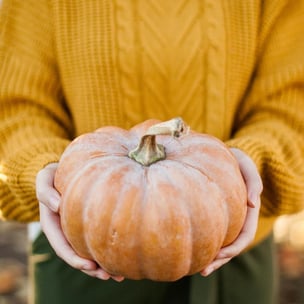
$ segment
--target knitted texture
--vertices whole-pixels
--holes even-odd
[[[83,133],[92,131],[104,125],[113,125],[128,128],[148,118],[164,120],[180,115],[194,130],[214,135],[232,146],[244,150],[256,163],[264,183],[264,188],[259,232],[261,236],[270,229],[275,218],[280,214],[297,212],[302,209],[304,200],[304,110],[304,42],[303,38],[304,18],[304,0],[251,1],[147,0],[102,0],[98,1],[46,0],[3,0],[0,18],[0,195],[0,209],[4,218],[27,222],[38,219],[38,204],[35,194],[35,177],[38,171],[50,162],[57,162],[70,140]]]

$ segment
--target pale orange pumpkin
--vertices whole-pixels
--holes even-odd
[[[133,127],[130,131],[115,127],[104,127],[75,139],[66,149],[59,163],[55,178],[55,186],[62,196],[60,211],[62,228],[68,241],[79,255],[94,260],[104,269],[114,275],[120,275],[132,279],[146,278],[158,281],[173,281],[185,276],[199,272],[214,259],[220,248],[232,242],[238,235],[243,225],[247,208],[247,199],[246,188],[236,160],[226,145],[219,140],[211,136],[194,132],[186,132],[185,124],[179,117],[168,122],[157,124],[153,119]]]

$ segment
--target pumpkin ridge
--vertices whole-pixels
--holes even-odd
[[[223,193],[223,190],[217,184],[214,179],[213,179],[203,170],[199,168],[195,167],[195,166],[188,163],[183,160],[178,160],[180,159],[174,160],[176,159],[167,158],[166,161],[171,161],[177,164],[182,164],[184,167],[193,169],[193,170],[197,171],[202,175],[206,177],[209,182],[217,186],[221,193]]]
[[[88,174],[88,171],[103,168],[103,174],[100,176],[104,178],[95,183],[93,180],[93,187],[89,188],[90,195],[87,197],[86,201],[90,201],[90,198],[97,194],[99,192],[95,190],[101,187],[101,184],[108,185],[108,180],[111,179],[112,175],[118,172],[121,172],[121,166],[124,166],[124,159],[120,158],[121,160],[121,164],[117,164],[117,167],[106,166],[109,160],[105,158],[94,158],[90,162],[86,162],[81,171],[77,172],[69,182],[68,186],[65,192],[66,197],[65,200],[69,198],[73,194],[71,190],[75,189],[75,185],[81,184],[82,180],[83,174]],[[87,237],[91,234],[87,233],[80,234],[85,237],[84,239],[83,246],[85,246],[87,250],[86,250],[95,261],[97,256],[95,255],[91,240]],[[91,211],[91,204],[82,203],[83,208],[82,219],[79,219],[79,223],[84,223],[84,217],[88,215]],[[69,233],[67,233],[67,239],[69,239]],[[133,163],[129,163],[128,166],[130,167]],[[116,180],[113,185],[117,186]],[[76,248],[73,248],[78,252],[80,251]],[[111,173],[106,174],[108,170]],[[118,191],[112,191],[114,192],[121,193]],[[104,190],[108,191],[108,187]],[[111,226],[106,225],[107,228]],[[104,234],[108,236],[108,233]],[[91,173],[94,175],[95,172]],[[62,207],[65,205],[63,203]],[[89,225],[89,230],[91,229]],[[111,222],[111,220],[108,221]]]
[[[92,246],[91,245],[90,237],[90,233],[84,233],[84,235],[85,243],[91,258],[98,264],[96,257],[96,253]],[[86,204],[83,209],[83,214],[82,219],[84,220],[85,216],[89,218],[88,214],[89,214],[91,210],[90,209],[91,206],[88,204]],[[90,194],[91,194],[88,199],[90,202],[90,197],[95,195],[95,188],[99,188],[100,186],[100,184],[96,183],[91,189]],[[89,232],[90,228],[90,226],[88,229]],[[104,170],[103,172],[105,172]]]
[[[144,278],[149,276],[145,268],[143,260],[144,253],[143,246],[143,239],[144,233],[143,235],[142,229],[138,229],[137,233],[138,239],[138,250],[136,255],[139,266],[140,272],[140,277]],[[143,214],[144,206],[147,200],[148,192],[147,190],[148,186],[142,186],[143,185],[149,185],[149,179],[150,167],[144,166],[142,166],[141,177],[141,179],[137,179],[142,181],[141,183],[142,195],[142,201],[140,205],[141,210],[141,214]],[[140,219],[140,227],[142,227],[143,217],[145,216],[141,216]]]
[[[90,153],[89,157],[88,155],[88,161],[90,158],[90,160],[98,158],[100,159],[101,158],[105,158],[110,157],[108,158],[121,157],[127,157],[127,154],[123,153],[118,153],[120,152],[115,153],[107,154],[103,152],[99,151],[94,152],[96,153]]]
[[[221,194],[225,203],[223,205],[225,209],[229,212],[229,208],[228,206],[229,204],[225,195],[224,189],[221,188],[219,184],[204,171],[203,168],[198,168],[188,163],[186,163],[183,161],[182,163],[187,167],[197,171],[199,172],[207,178],[209,182],[216,186]],[[225,234],[225,239],[227,237],[231,221],[231,218],[229,218],[229,220],[227,224],[227,228]],[[229,244],[224,244],[227,245]]]
[[[140,231],[139,227],[141,222],[141,217],[139,216],[134,219],[135,216],[130,217],[126,220],[122,221],[122,215],[126,214],[122,211],[126,208],[126,204],[130,201],[124,197],[130,192],[130,188],[132,185],[137,188],[140,188],[137,184],[139,179],[138,175],[138,171],[134,170],[134,165],[137,163],[131,162],[127,165],[123,166],[126,171],[122,175],[119,183],[117,183],[117,179],[115,177],[115,187],[119,188],[118,194],[116,197],[116,202],[115,206],[112,211],[111,216],[106,234],[106,242],[105,246],[108,250],[113,245],[112,241],[113,231],[116,231],[116,235],[119,239],[120,236],[122,242],[127,241],[123,235],[128,226],[128,223],[131,223],[131,229],[132,233],[136,230],[136,234]],[[133,234],[129,233],[127,234],[132,236],[133,246],[128,249],[132,252],[133,259],[132,262],[132,269],[136,269],[137,276],[141,271],[141,264],[139,259],[134,260],[134,252],[137,252],[137,248],[139,248],[139,241],[137,237]],[[132,206],[127,209],[137,210],[140,215],[140,211],[138,211],[138,197],[135,202],[132,202]],[[124,275],[128,271],[125,269],[120,269],[123,271],[119,271],[119,266],[117,269],[119,275]],[[111,175],[117,174],[117,172],[121,173],[121,168],[117,168],[117,170],[113,171]],[[119,224],[123,221],[124,223],[123,228],[124,232],[122,234],[122,229]],[[139,193],[139,197],[143,197],[142,192],[136,191]],[[113,176],[108,175],[108,180],[113,179]],[[136,175],[134,177],[130,178],[130,174]],[[130,184],[130,180],[133,181],[137,181]],[[109,182],[105,180],[105,184],[109,184]],[[133,210],[131,214],[135,213]],[[107,257],[107,250],[105,254]],[[116,266],[110,266],[114,268]],[[117,257],[119,262],[119,257]],[[115,263],[119,265],[120,263]],[[132,228],[133,226],[136,228]]]
[[[183,241],[177,249],[179,253],[179,259],[182,261],[187,261],[187,265],[184,263],[182,272],[180,269],[179,273],[183,273],[183,276],[190,274],[190,272],[194,273],[192,267],[192,263],[191,263],[193,255],[195,254],[193,248],[194,248],[192,243],[194,230],[193,229],[194,225],[194,221],[191,215],[194,211],[190,208],[188,208],[187,200],[184,199],[189,195],[181,195],[181,198],[179,202],[183,201],[183,203],[179,203],[178,205],[181,212],[187,219],[189,225],[183,231],[187,232],[183,236]],[[176,185],[176,181],[173,177],[172,171],[167,174],[166,169],[175,170],[167,160],[154,164],[153,168],[157,168],[156,176],[162,175],[162,183],[166,183],[175,189],[175,193],[179,193],[181,191],[178,185]],[[181,163],[177,163],[180,172],[184,171]],[[177,259],[176,263],[178,264],[172,266],[172,268],[176,269],[180,266]],[[151,191],[152,191],[160,185],[155,185]],[[181,178],[184,179],[184,174],[180,174]],[[191,174],[186,173],[187,177],[190,177]],[[175,276],[175,280],[180,278]],[[184,245],[186,241],[187,245]],[[186,211],[187,215],[185,215]],[[193,178],[190,179],[193,180]]]
[[[82,151],[89,154],[93,151],[101,151],[106,154],[117,153],[113,150],[123,150],[118,153],[125,153],[127,154],[131,146],[136,142],[133,135],[132,137],[126,130],[118,128],[119,133],[113,133],[111,134],[107,127],[100,128],[100,130],[89,133],[83,134],[76,138],[70,143],[68,151],[68,156],[77,151]],[[66,157],[66,152],[63,152],[62,158]]]
[[[185,181],[187,181],[191,179],[198,181],[196,178],[192,177],[191,171],[183,170],[183,167],[187,167],[193,169],[194,172],[197,172],[197,175],[207,179],[210,183],[212,185],[217,189],[216,191],[221,197],[223,202],[226,202],[225,197],[223,194],[223,190],[218,186],[216,182],[205,173],[200,171],[199,169],[189,164],[183,162],[183,161],[172,159],[167,159],[163,162],[161,162],[157,165],[164,167],[175,168],[175,169],[180,167],[179,171],[184,173],[181,175]],[[187,211],[190,216],[189,218],[191,222],[191,241],[193,238],[193,227],[195,227],[193,213],[192,215],[193,210],[190,208],[188,208]],[[226,222],[226,230],[222,238],[221,243],[222,245],[226,237],[229,226],[229,222],[227,220]],[[195,250],[193,250],[193,246],[195,245],[195,242],[192,242],[191,253],[191,257],[190,261],[194,261],[197,259],[193,259],[193,254],[196,254]],[[189,270],[187,274],[194,274],[193,269],[193,265],[191,262],[189,265]],[[221,204],[221,208],[223,208],[227,211],[228,210],[227,205],[228,204]],[[174,165],[168,164],[168,163],[173,161]],[[186,174],[188,177],[187,179],[185,176]],[[172,178],[171,179],[169,178],[171,182]],[[203,190],[200,192],[203,193]],[[171,176],[170,174],[169,177]]]
[[[75,205],[75,201],[70,199],[74,194],[73,190],[75,186],[79,183],[81,184],[82,182],[83,181],[79,182],[82,178],[83,170],[84,170],[90,167],[94,166],[95,163],[98,163],[97,159],[93,164],[91,163],[87,164],[82,170],[77,172],[68,183],[66,187],[64,195],[62,197],[60,208],[60,214],[64,213],[65,207],[65,201],[72,201]],[[72,247],[76,252],[79,252],[79,250],[75,248],[74,244],[70,240],[71,236],[69,232],[67,232],[66,224],[65,221],[61,223],[63,228],[65,232],[65,235],[68,241]],[[86,239],[86,233],[82,233],[80,234],[84,241],[83,244],[85,247],[86,252],[90,253]],[[83,221],[75,221],[79,224],[77,225],[82,225],[81,230],[84,231],[83,225]],[[88,205],[84,205],[82,204],[80,205],[84,206],[82,210],[84,210],[88,209]],[[70,203],[68,207],[71,208]]]

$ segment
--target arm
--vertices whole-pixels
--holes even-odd
[[[42,228],[52,246],[58,255],[71,266],[81,270],[89,275],[103,279],[109,279],[110,275],[98,267],[95,262],[78,257],[67,242],[62,232],[59,222],[58,206],[60,198],[53,186],[53,177],[56,167],[53,163],[57,162],[73,134],[73,123],[69,116],[64,100],[56,63],[50,9],[45,1],[27,0],[10,0],[3,1],[0,19],[1,34],[0,39],[0,61],[4,64],[0,66],[0,156],[1,163],[0,172],[0,208],[2,216],[8,219],[26,222],[40,219]],[[121,276],[112,278],[118,281],[122,280]]]
[[[304,42],[303,38],[304,18],[304,1],[264,1],[261,20],[261,29],[257,53],[256,69],[247,93],[242,102],[235,124],[233,137],[227,143],[232,149],[239,163],[248,188],[248,202],[252,199],[255,204],[254,208],[249,207],[246,222],[237,240],[230,245],[221,249],[217,257],[201,274],[206,276],[223,265],[251,245],[256,231],[259,218],[275,217],[280,215],[293,213],[301,211],[304,205],[304,76]],[[263,183],[263,193],[261,186],[258,186],[260,177]]]
[[[253,159],[263,180],[264,190],[262,195],[261,216],[275,216],[300,211],[303,207],[304,199],[304,110],[304,42],[303,37],[304,17],[304,1],[265,1],[263,12],[257,57],[256,71],[247,95],[243,100],[235,126],[233,137],[228,143],[231,147],[236,147],[243,151]]]
[[[38,171],[49,162],[57,161],[67,144],[72,132],[72,123],[64,106],[64,100],[55,60],[54,44],[52,34],[52,25],[48,7],[45,1],[3,1],[0,16],[0,84],[0,159],[1,163],[0,170],[0,210],[4,218],[26,222],[37,220],[39,216],[38,205],[35,192],[35,178]],[[28,9],[29,5],[32,9]]]

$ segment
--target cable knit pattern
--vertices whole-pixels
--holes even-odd
[[[230,145],[244,150],[256,163],[263,179],[264,185],[260,222],[257,240],[261,239],[271,228],[274,220],[280,214],[296,212],[303,208],[304,196],[304,111],[304,42],[303,38],[304,18],[304,0],[292,0],[259,1],[163,0],[78,0],[3,0],[0,18],[0,208],[4,218],[27,222],[38,219],[38,203],[35,197],[35,177],[38,171],[48,163],[58,161],[67,144],[78,135],[92,131],[104,125],[115,125],[127,128],[148,118],[167,119],[180,115],[196,131],[213,134]]]
[[[118,51],[122,90],[126,120],[130,126],[141,120],[143,116],[164,119],[173,115],[183,114],[184,118],[192,121],[196,128],[202,128],[204,99],[203,70],[205,66],[204,55],[206,44],[204,40],[205,32],[203,25],[203,10],[201,1],[191,1],[181,0],[175,1],[173,6],[171,0],[157,1],[150,0],[146,1],[133,1],[117,0]],[[193,105],[197,106],[196,111],[193,111]],[[127,110],[133,108],[132,112]]]

